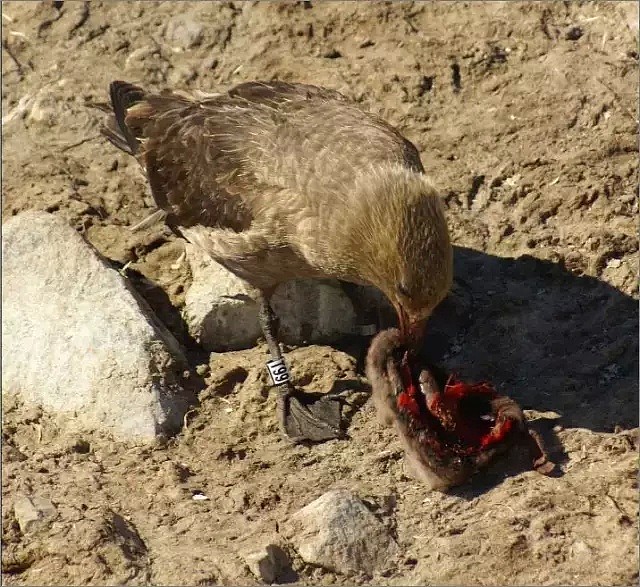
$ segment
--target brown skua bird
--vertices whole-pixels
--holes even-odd
[[[339,411],[328,408],[324,400],[314,402],[292,385],[276,336],[276,318],[268,301],[279,284],[296,278],[330,278],[375,286],[385,294],[396,309],[403,339],[419,341],[427,318],[449,290],[452,280],[452,251],[441,199],[424,172],[417,149],[392,126],[359,108],[338,92],[308,85],[279,82],[252,82],[240,84],[227,92],[199,97],[168,91],[156,94],[117,80],[110,85],[112,113],[103,131],[112,144],[136,157],[146,172],[155,202],[170,227],[257,290],[260,307],[260,323],[272,357],[268,364],[273,381],[279,388],[278,409],[282,430],[294,441],[309,440],[318,441],[342,436]]]

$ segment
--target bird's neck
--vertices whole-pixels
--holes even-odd
[[[359,174],[348,196],[348,205],[341,207],[341,214],[335,214],[327,225],[332,237],[327,240],[332,250],[326,256],[334,264],[333,271],[343,280],[376,286],[384,291],[384,285],[396,279],[401,268],[399,247],[401,231],[406,223],[407,207],[419,189],[423,189],[424,175],[395,165],[373,169]]]

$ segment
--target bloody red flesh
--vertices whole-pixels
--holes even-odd
[[[423,419],[423,415],[417,400],[420,393],[419,387],[415,384],[406,353],[401,364],[401,374],[404,391],[397,397],[397,404],[398,408],[401,412],[408,413],[415,419],[419,421]]]
[[[435,390],[427,399],[416,382],[409,360],[409,356],[406,352],[399,368],[404,389],[398,396],[396,401],[399,412],[405,415],[409,420],[411,428],[417,431],[428,428],[439,432],[442,442],[461,453],[470,454],[483,450],[503,441],[513,427],[513,422],[508,419],[493,419],[497,415],[492,413],[491,402],[497,395],[495,389],[487,383],[471,384],[465,383],[450,376],[443,391]]]

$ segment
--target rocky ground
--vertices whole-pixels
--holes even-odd
[[[638,344],[637,339],[638,8],[632,2],[396,3],[326,2],[118,3],[98,2],[3,2],[3,221],[26,210],[44,210],[68,221],[123,272],[187,351],[190,372],[202,379],[198,404],[186,414],[179,435],[154,445],[135,445],[96,431],[78,431],[53,414],[8,395],[3,398],[2,555],[3,583],[25,585],[139,584],[190,585],[278,583],[320,584],[637,585]],[[106,100],[109,81],[122,78],[158,89],[166,86],[217,91],[250,79],[298,80],[336,88],[397,125],[420,149],[425,167],[443,191],[456,252],[456,281],[452,294],[433,319],[427,344],[433,356],[468,379],[489,378],[521,403],[545,438],[562,474],[552,479],[523,469],[515,457],[449,494],[431,493],[405,475],[401,448],[392,431],[379,425],[370,401],[354,407],[348,439],[311,447],[291,446],[279,436],[264,368],[265,346],[225,353],[206,353],[188,337],[185,304],[196,275],[181,254],[185,246],[157,225],[133,234],[129,229],[153,210],[137,164],[110,147],[98,135],[99,115],[86,104]],[[361,360],[368,341],[350,336],[333,345],[289,347],[294,378],[306,388],[327,392],[339,380],[362,382]],[[348,520],[357,548],[319,544],[315,523],[334,530]]]

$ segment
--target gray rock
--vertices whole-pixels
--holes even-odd
[[[261,333],[257,319],[258,309],[253,299],[254,293],[239,279],[219,265],[211,260],[194,245],[186,243],[186,251],[190,263],[193,281],[185,296],[184,317],[192,336],[208,350],[221,350],[247,348],[253,345]]]
[[[192,284],[185,297],[184,317],[191,334],[208,350],[219,351],[253,347],[261,333],[258,320],[258,306],[255,301],[255,292],[241,280],[212,260],[197,247],[187,243],[187,252],[193,277]],[[354,331],[356,316],[351,302],[338,283],[312,280],[291,282],[279,287],[272,299],[272,305],[280,321],[279,339],[288,344],[321,343],[331,342]]]
[[[164,34],[166,40],[173,46],[182,49],[190,49],[201,44],[203,38],[204,26],[185,15],[178,15],[170,20],[166,26]]]
[[[3,394],[15,394],[27,403],[39,405],[53,412],[75,416],[77,426],[110,431],[119,438],[151,441],[158,434],[179,429],[190,399],[179,383],[186,363],[176,340],[155,318],[152,312],[121,275],[107,264],[79,234],[58,217],[40,212],[27,212],[9,219],[3,226],[3,250],[2,375]]]
[[[43,527],[57,516],[57,510],[50,500],[37,496],[33,496],[29,497],[24,494],[17,494],[14,503],[14,514],[22,533],[33,532]]]
[[[347,490],[333,490],[326,493],[294,514],[283,528],[285,534],[292,543],[304,561],[339,573],[364,572],[371,574],[388,566],[391,559],[398,554],[398,546],[387,530],[357,497]]]
[[[275,544],[268,544],[262,549],[247,554],[244,558],[250,570],[258,580],[268,583],[280,582],[284,579],[288,579],[288,575],[293,574],[290,561],[287,555],[281,547]]]
[[[275,291],[272,301],[273,308],[280,320],[280,328],[279,335],[282,341],[288,344],[329,343],[355,331],[355,313],[351,302],[337,281],[297,280],[282,285]]]

